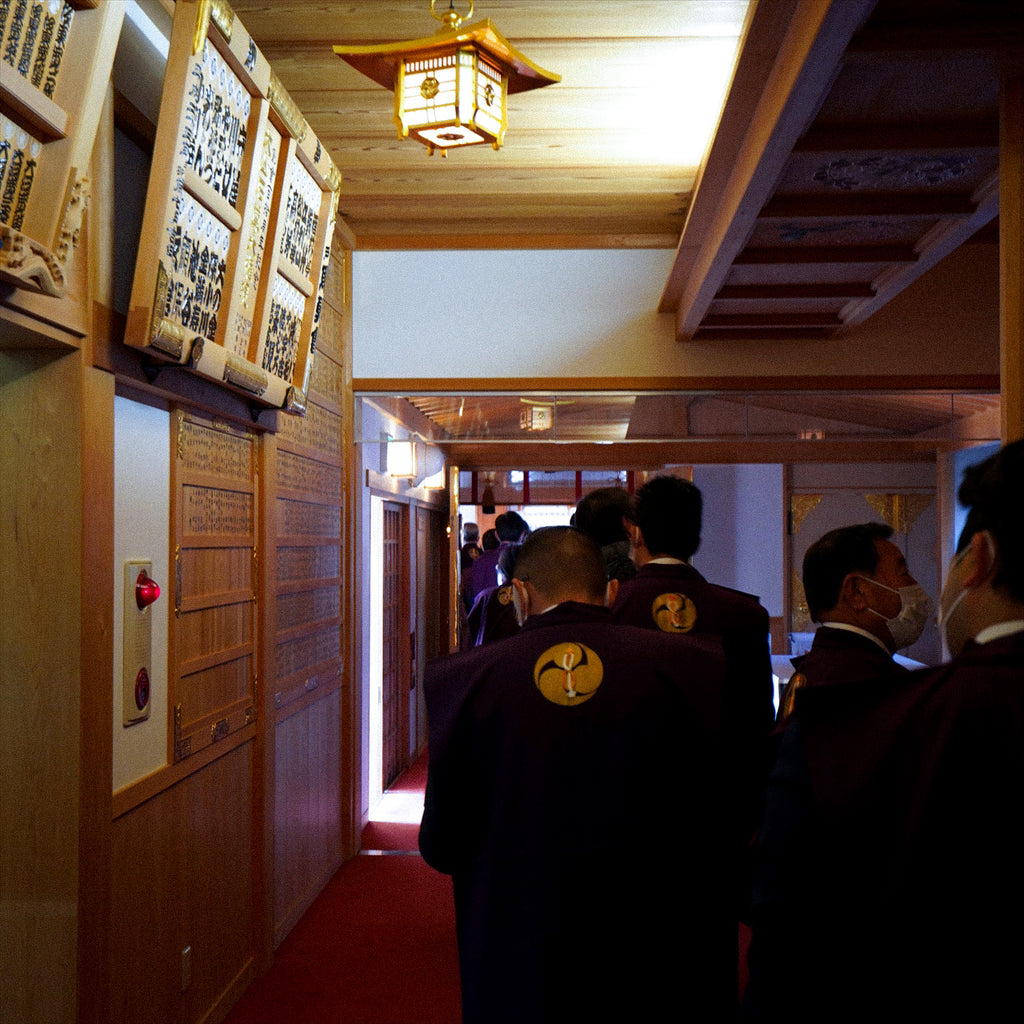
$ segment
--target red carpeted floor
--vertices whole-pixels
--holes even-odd
[[[371,821],[362,833],[363,854],[344,864],[278,949],[270,972],[256,980],[225,1020],[224,1024],[458,1024],[461,1016],[451,879],[430,869],[417,854],[418,825]],[[422,794],[427,773],[424,757],[388,790]],[[746,950],[750,933],[741,925],[739,935],[740,994],[746,985]]]
[[[224,1024],[457,1024],[461,1018],[451,879],[430,869],[415,852],[418,826],[372,822],[363,835],[363,850],[408,851],[359,856],[343,865],[278,949],[271,971],[255,981],[226,1019]],[[415,766],[392,787],[424,789],[425,763]]]

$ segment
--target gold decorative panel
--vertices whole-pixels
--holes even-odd
[[[791,531],[794,535],[798,533],[806,516],[818,506],[823,498],[823,494],[793,494],[791,498]]]
[[[904,534],[908,533],[921,513],[933,503],[935,496],[924,494],[910,494],[892,493],[890,494],[865,494],[865,499],[886,524],[893,528],[895,532]]]

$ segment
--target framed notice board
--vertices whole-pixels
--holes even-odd
[[[304,413],[340,186],[336,167],[229,6],[217,0],[177,0],[125,340],[157,361],[176,363],[247,396],[259,405]]]
[[[66,293],[66,279],[89,194],[88,168],[123,16],[123,4],[91,0],[0,0],[0,284],[61,299]]]

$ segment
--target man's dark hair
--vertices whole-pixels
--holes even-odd
[[[481,546],[484,551],[492,551],[499,547],[500,541],[496,529],[490,528],[485,531],[481,538]]]
[[[552,526],[541,528],[531,533],[519,548],[514,575],[519,580],[532,581],[539,591],[555,600],[564,600],[566,594],[579,589],[596,602],[603,602],[606,586],[606,580],[603,557],[596,543],[580,530],[570,526]]]
[[[501,544],[497,562],[497,571],[504,583],[509,583],[513,577],[519,552],[521,545],[517,542],[509,542]]]
[[[699,547],[702,522],[702,498],[700,490],[691,482],[678,477],[662,476],[651,479],[636,492],[632,518],[642,533],[645,546],[652,557],[668,556],[688,561]]]
[[[508,511],[498,516],[495,522],[495,527],[499,540],[503,542],[518,542],[523,539],[524,534],[529,532],[529,527],[523,517],[514,511]]]
[[[835,607],[839,600],[843,580],[850,573],[862,573],[870,577],[875,573],[879,559],[876,540],[889,540],[893,533],[892,527],[878,522],[868,522],[834,529],[826,533],[809,547],[803,559],[802,574],[804,589],[812,622],[820,622],[820,615]]]
[[[591,491],[581,499],[575,510],[574,525],[588,535],[601,547],[628,540],[623,523],[623,516],[631,516],[632,497],[626,490],[620,487],[607,487]]]
[[[967,469],[958,492],[959,503],[970,510],[957,545],[958,554],[966,548],[974,534],[981,531],[989,531],[995,539],[999,554],[999,568],[993,580],[993,585],[1005,587],[1015,600],[1024,600],[1024,535],[1020,526],[1024,516],[1024,439],[1006,445],[989,458]]]

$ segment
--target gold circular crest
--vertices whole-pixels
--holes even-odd
[[[561,706],[577,706],[591,698],[603,682],[603,666],[601,660],[594,650],[582,644],[571,642],[564,642],[549,648],[537,660],[534,670],[534,681],[539,691],[548,701]]]
[[[497,598],[500,605],[508,605],[512,598],[512,586],[506,586],[501,588],[497,592]]]
[[[439,81],[433,75],[429,75],[422,80],[420,88],[421,96],[425,99],[429,100],[435,98],[439,91]]]
[[[660,630],[669,633],[687,633],[692,629],[696,621],[697,613],[696,607],[686,595],[679,593],[666,593],[656,597],[652,604],[652,615],[655,623]]]

